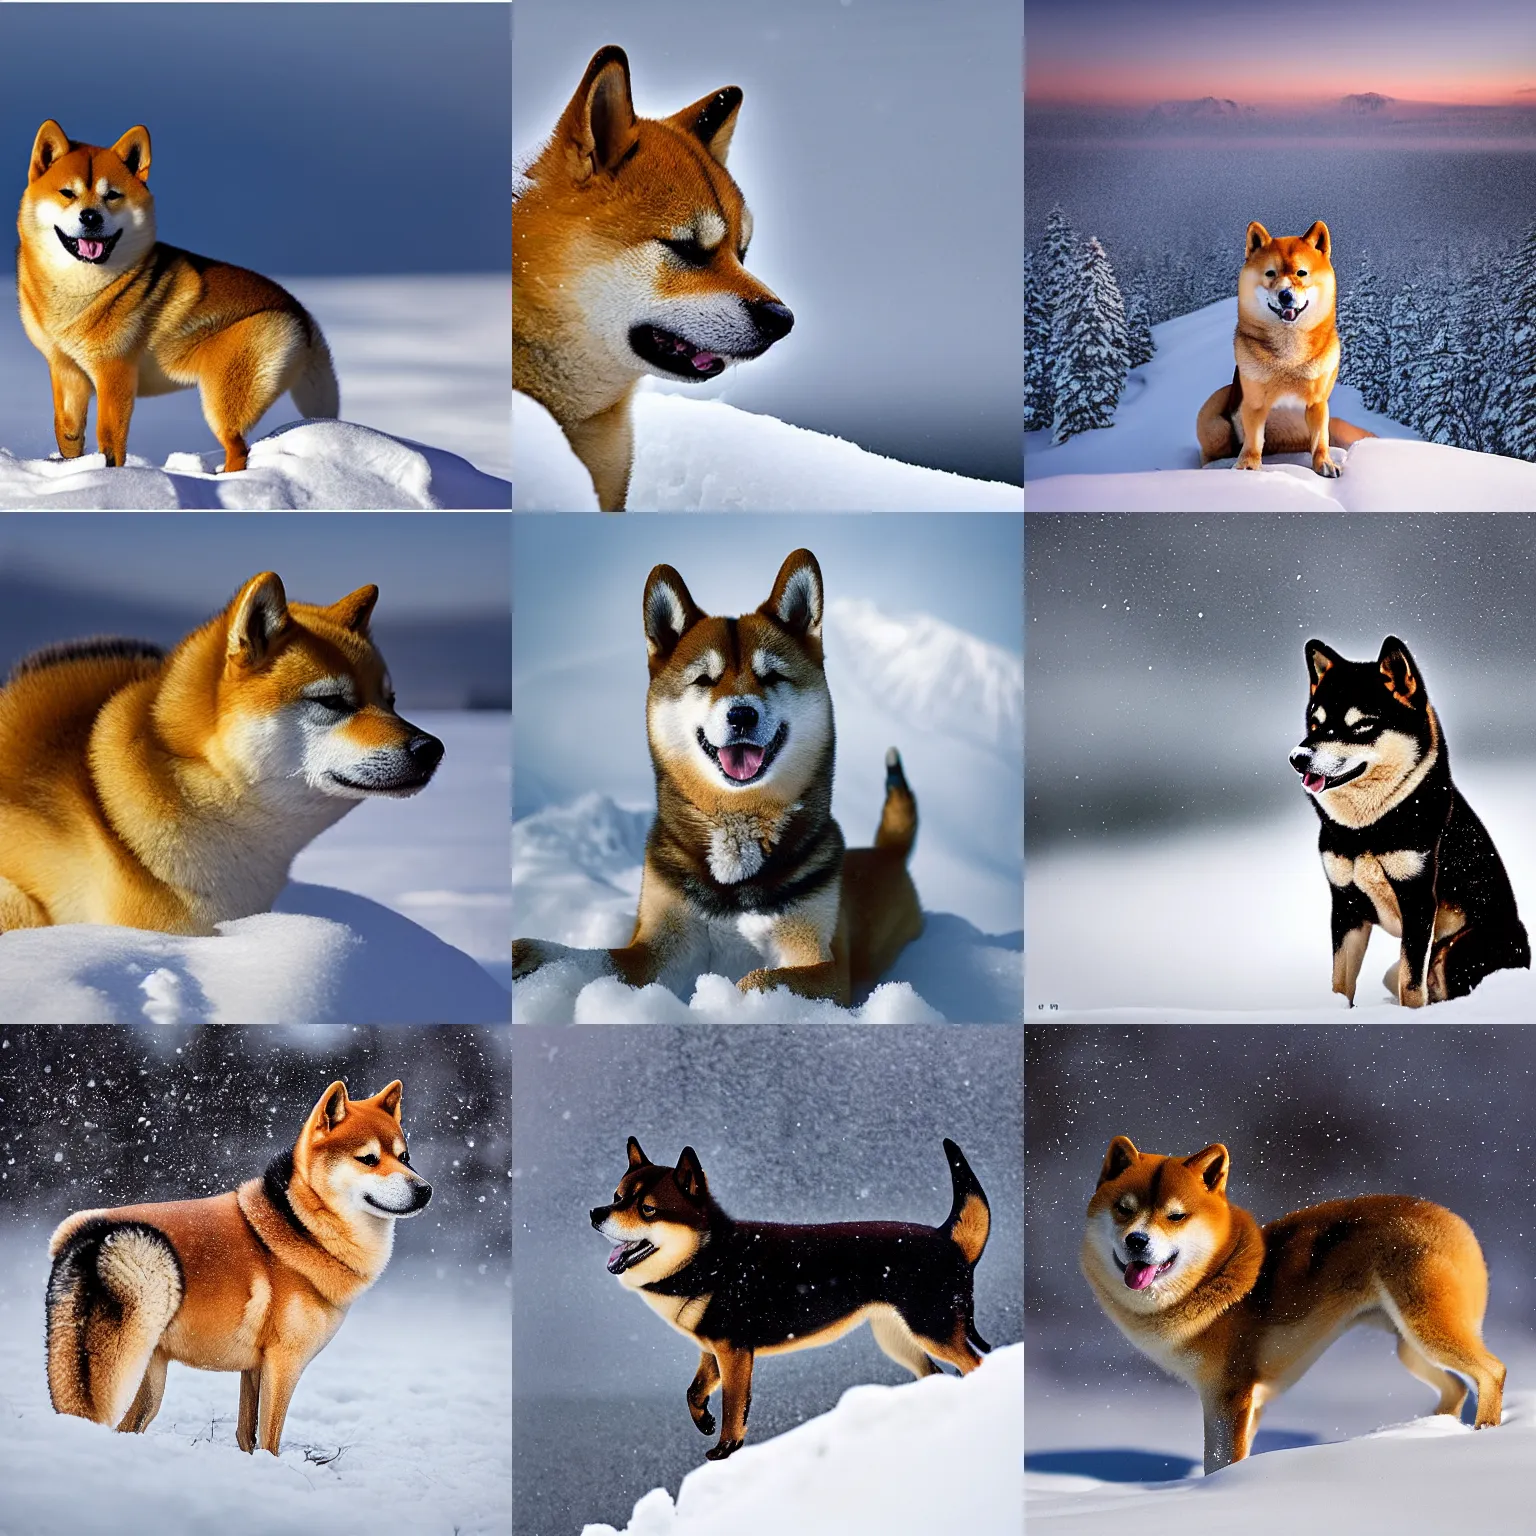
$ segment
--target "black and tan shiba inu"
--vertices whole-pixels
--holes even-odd
[[[513,212],[514,384],[553,414],[591,476],[603,511],[624,509],[633,455],[629,399],[644,374],[695,382],[716,377],[731,363],[758,357],[792,329],[794,314],[744,266],[752,231],[751,213],[725,166],[743,95],[734,85],[715,91],[665,119],[641,119],[634,111],[627,57],[622,49],[608,45],[594,56],[547,144],[526,169]]]
[[[396,1080],[371,1098],[351,1099],[340,1080],[323,1092],[291,1148],[237,1189],[214,1197],[78,1211],[59,1224],[49,1244],[53,1262],[46,1295],[48,1381],[54,1409],[125,1431],[142,1433],[160,1410],[169,1362],[241,1374],[236,1440],[241,1450],[278,1453],[285,1417],[302,1372],[336,1333],[351,1303],[380,1277],[391,1255],[395,1221],[420,1213],[432,1195],[431,1185],[411,1168],[400,1116],[402,1085]]]
[[[823,583],[815,556],[803,548],[787,556],[765,604],[741,618],[708,617],[697,607],[677,571],[663,564],[650,571],[642,604],[650,670],[646,717],[659,803],[649,834],[635,929],[629,946],[611,950],[577,950],[543,940],[517,939],[512,946],[514,978],[524,977],[553,960],[576,961],[593,977],[611,974],[638,988],[659,980],[684,995],[709,964],[733,971],[742,952],[765,962],[739,979],[742,990],[787,987],[801,996],[832,999],[844,1006],[874,983],[922,928],[922,911],[906,865],[917,829],[916,804],[894,748],[888,752],[886,797],[874,847],[848,850],[831,811],[835,729],[822,656]]]
[[[1481,1329],[1488,1293],[1488,1273],[1477,1239],[1466,1222],[1446,1208],[1416,1197],[1376,1195],[1337,1200],[1296,1212],[1263,1226],[1226,1198],[1229,1152],[1219,1143],[1186,1158],[1141,1153],[1129,1138],[1117,1135],[1108,1150],[1088,1212],[1079,1262],[1103,1310],[1133,1344],[1163,1369],[1189,1383],[1200,1395],[1204,1419],[1204,1469],[1208,1474],[1248,1456],[1264,1405],[1296,1382],[1338,1336],[1359,1324],[1397,1333],[1399,1358],[1409,1371],[1441,1394],[1436,1413],[1460,1414],[1470,1380],[1477,1390],[1476,1428],[1500,1424],[1505,1367],[1483,1344]]]
[[[1402,640],[1388,635],[1376,663],[1349,661],[1315,638],[1304,647],[1311,684],[1304,740],[1289,756],[1320,816],[1320,853],[1332,896],[1333,990],[1352,1000],[1373,923],[1402,940],[1401,959],[1387,974],[1386,987],[1408,1008],[1465,995],[1494,970],[1530,966],[1530,948],[1507,874],[1487,831],[1452,782],[1444,736],[1417,667]]]
[[[710,1436],[716,1426],[707,1401],[717,1386],[722,1388],[720,1437],[707,1459],[724,1459],[745,1442],[755,1356],[784,1353],[828,1343],[867,1320],[882,1352],[920,1378],[937,1372],[936,1358],[968,1374],[990,1347],[976,1331],[973,1314],[973,1275],[990,1233],[990,1211],[984,1192],[956,1143],[944,1140],[954,1193],[950,1215],[937,1227],[889,1221],[805,1225],[736,1221],[715,1202],[695,1151],[685,1147],[675,1168],[651,1164],[633,1136],[627,1142],[628,1166],[610,1204],[590,1210],[591,1225],[614,1243],[607,1269],[702,1351],[699,1366],[685,1399],[699,1432]]]

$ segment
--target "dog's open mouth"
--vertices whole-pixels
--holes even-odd
[[[423,774],[408,775],[366,783],[350,779],[334,771],[329,771],[327,775],[333,782],[344,788],[361,794],[403,797],[414,795],[429,783],[435,770],[435,763],[434,769]]]
[[[656,1251],[655,1245],[646,1240],[641,1239],[621,1243],[612,1250],[606,1264],[607,1271],[615,1275],[621,1274],[630,1267],[643,1261]]]
[[[100,264],[109,258],[122,233],[120,229],[107,238],[70,237],[55,225],[56,233],[64,247],[75,259],[90,264]]]
[[[634,326],[629,332],[629,343],[633,351],[646,362],[674,376],[697,381],[715,377],[725,369],[728,360],[725,356],[696,346],[683,337],[657,326],[647,324]]]
[[[1273,303],[1268,303],[1268,307],[1286,324],[1294,323],[1305,309],[1309,307],[1310,301],[1307,301],[1298,306],[1278,306]]]
[[[1124,1282],[1127,1287],[1138,1290],[1144,1289],[1168,1272],[1176,1261],[1178,1254],[1177,1250],[1160,1264],[1154,1265],[1138,1260],[1128,1260],[1122,1267]]]
[[[1366,771],[1368,764],[1362,763],[1344,773],[1330,777],[1310,770],[1304,771],[1302,775],[1303,788],[1311,794],[1319,794],[1340,786],[1360,776]]]
[[[701,728],[697,732],[697,739],[702,749],[720,768],[723,774],[735,784],[748,784],[760,778],[772,764],[787,738],[788,726],[784,721],[766,746],[747,742],[732,743],[716,748],[707,738]]]

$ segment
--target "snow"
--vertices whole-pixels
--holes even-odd
[[[1384,989],[1382,978],[1399,953],[1398,941],[1376,928],[1359,979],[1354,1010],[1332,992],[1328,886],[1317,855],[1315,815],[1299,803],[1293,816],[1068,851],[1047,851],[1029,859],[1026,889],[1027,1017],[1031,1022],[1536,1023],[1536,972],[1508,969],[1491,975],[1471,995],[1416,1012],[1405,1011]],[[1536,889],[1536,775],[1526,769],[1458,761],[1456,783],[1487,826],[1518,894]]]
[[[432,785],[411,800],[365,802],[300,853],[274,911],[222,924],[219,936],[191,938],[106,926],[74,925],[0,933],[0,1023],[506,1023],[509,1013],[507,842],[485,830],[505,823],[509,777],[507,716],[422,712],[417,722],[444,740],[448,751]]]
[[[655,1489],[638,1502],[622,1536],[776,1536],[844,1536],[851,1531],[879,1531],[885,1536],[926,1536],[943,1531],[967,1532],[969,1536],[1017,1536],[1023,1519],[1018,1471],[1023,1445],[1024,1360],[1022,1344],[996,1349],[975,1372],[963,1378],[940,1374],[897,1387],[867,1385],[850,1388],[833,1410],[764,1443],[749,1443],[725,1462],[705,1465],[685,1477],[675,1503],[665,1489]],[[610,1524],[587,1524],[582,1536],[621,1536]]]
[[[1330,399],[1331,413],[1380,435],[1332,455],[1345,469],[1340,479],[1326,480],[1313,474],[1305,454],[1266,456],[1264,470],[1236,474],[1229,459],[1200,468],[1194,421],[1203,402],[1232,377],[1235,296],[1153,327],[1158,351],[1150,363],[1131,372],[1112,427],[1084,432],[1057,446],[1046,431],[1025,434],[1026,501],[1030,511],[1503,511],[1536,509],[1536,463],[1423,442],[1393,419],[1365,409],[1357,388],[1339,385]]]
[[[34,1536],[110,1536],[123,1532],[259,1531],[262,1536],[300,1536],[318,1530],[353,1536],[391,1530],[427,1536],[504,1536],[511,1522],[510,1404],[511,1376],[510,1305],[502,1277],[452,1285],[400,1270],[414,1233],[401,1229],[394,1266],[354,1304],[335,1338],[303,1373],[290,1410],[280,1456],[241,1453],[233,1443],[238,1377],[171,1365],[162,1411],[144,1436],[122,1435],[51,1410],[43,1367],[41,1302],[47,1275],[46,1231],[13,1224],[0,1242],[0,1414],[7,1428],[0,1442],[1,1529]]]
[[[978,480],[881,457],[840,438],[797,427],[714,400],[694,400],[641,388],[633,402],[635,458],[627,504],[631,511],[1022,511],[1022,489],[999,482]],[[593,505],[589,479],[542,407],[519,396],[515,413],[516,450],[515,507],[521,510],[587,510]]]

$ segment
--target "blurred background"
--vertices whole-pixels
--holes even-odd
[[[622,0],[590,0],[576,8],[556,0],[520,0],[515,20],[513,142],[520,159],[544,142],[597,49],[613,42],[628,52],[637,112],[662,117],[729,83],[746,94],[728,166],[755,217],[749,266],[796,314],[795,332],[765,357],[708,385],[675,388],[850,439],[880,454],[972,476],[1020,483],[1022,184],[1021,14],[1017,0],[959,0],[938,9],[922,0],[784,0],[770,7],[702,6],[695,0],[655,0],[640,10]]]
[[[604,1270],[608,1244],[589,1227],[589,1208],[606,1202],[625,1168],[625,1138],[634,1134],[652,1161],[673,1165],[684,1144],[697,1151],[716,1200],[734,1217],[802,1222],[896,1219],[936,1225],[948,1215],[952,1188],[940,1141],[947,1135],[960,1145],[988,1196],[993,1225],[975,1280],[976,1327],[994,1347],[1019,1340],[1022,1323],[1023,1157],[1021,1033],[1016,1027],[943,1030],[765,1026],[723,1030],[701,1026],[513,1031],[514,1260],[518,1275],[514,1360],[515,1528],[518,1536],[567,1536],[592,1520],[626,1527],[634,1501],[654,1487],[676,1488],[708,1448],[683,1405],[698,1353]],[[909,1382],[862,1328],[827,1346],[757,1361],[749,1442],[760,1442],[834,1406],[846,1389],[861,1382]]]

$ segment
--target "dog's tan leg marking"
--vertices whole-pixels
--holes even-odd
[[[722,1379],[715,1355],[707,1350],[701,1350],[699,1367],[687,1391],[687,1402],[690,1414],[697,1428],[706,1436],[714,1433],[716,1426],[715,1420],[708,1407],[708,1399]]]
[[[47,913],[37,902],[4,876],[0,876],[0,933],[15,929],[50,926],[50,920]]]
[[[1204,1473],[1208,1475],[1248,1456],[1257,1425],[1258,1413],[1254,1384],[1250,1383],[1216,1394],[1204,1407]]]
[[[1345,996],[1353,1007],[1359,972],[1368,946],[1372,924],[1366,923],[1348,932],[1334,956],[1332,991]]]
[[[846,1007],[851,1000],[846,970],[834,959],[819,964],[758,969],[750,972],[737,983],[741,991],[759,990],[768,991],[784,985],[797,995],[811,999],[829,998]]]
[[[162,1403],[168,1366],[168,1357],[158,1349],[151,1357],[136,1396],[117,1428],[121,1432],[142,1433],[156,1416]]]
[[[872,1312],[870,1319],[871,1332],[878,1346],[884,1354],[919,1378],[938,1373],[939,1368],[926,1353],[900,1314],[893,1310]]]
[[[256,1448],[260,1375],[259,1369],[251,1369],[240,1372],[239,1410],[236,1433],[237,1447],[248,1454]]]
[[[1338,477],[1341,472],[1329,455],[1329,416],[1328,403],[1325,399],[1307,406],[1305,414],[1310,440],[1312,467],[1315,473],[1325,477]]]
[[[308,1361],[306,1356],[269,1350],[264,1356],[260,1367],[257,1442],[259,1448],[278,1456],[282,1432],[293,1393]]]
[[[98,398],[97,429],[98,448],[105,455],[108,466],[121,467],[126,463],[126,448],[137,388],[137,364],[135,359],[111,358],[97,362],[93,380]]]
[[[971,1344],[967,1337],[964,1321],[957,1319],[954,1332],[949,1340],[942,1340],[920,1334],[912,1335],[923,1350],[937,1359],[953,1365],[962,1375],[968,1374],[979,1366],[984,1358]]]
[[[564,428],[572,449],[591,474],[601,511],[625,511],[633,457],[633,431],[630,414],[630,398],[627,392],[617,403],[593,416]]]
[[[1406,1336],[1399,1336],[1397,1356],[1408,1371],[1440,1394],[1440,1399],[1434,1413],[1458,1416],[1468,1394],[1467,1386],[1460,1378],[1440,1369],[1425,1357]]]
[[[723,1343],[717,1345],[715,1351],[722,1384],[722,1420],[719,1439],[716,1445],[706,1453],[706,1459],[723,1460],[744,1444],[750,1407],[754,1356],[750,1349],[738,1349]]]
[[[1265,425],[1269,409],[1262,400],[1251,404],[1245,394],[1240,410],[1243,445],[1234,467],[1239,470],[1256,470],[1261,468]]]
[[[68,355],[60,353],[49,356],[54,412],[54,426],[56,441],[62,457],[70,459],[83,455],[88,404],[92,389],[90,378]]]
[[[1414,1270],[1411,1287],[1401,1286],[1402,1294],[1390,1293],[1386,1311],[1400,1334],[1429,1365],[1470,1378],[1476,1390],[1478,1399],[1474,1427],[1483,1428],[1500,1424],[1506,1366],[1488,1350],[1480,1335],[1487,1294],[1486,1271],[1479,1262],[1474,1273],[1469,1254],[1437,1253],[1426,1256]],[[1400,1348],[1399,1357],[1416,1376],[1436,1384],[1413,1367]],[[1446,1391],[1442,1386],[1442,1412]]]

